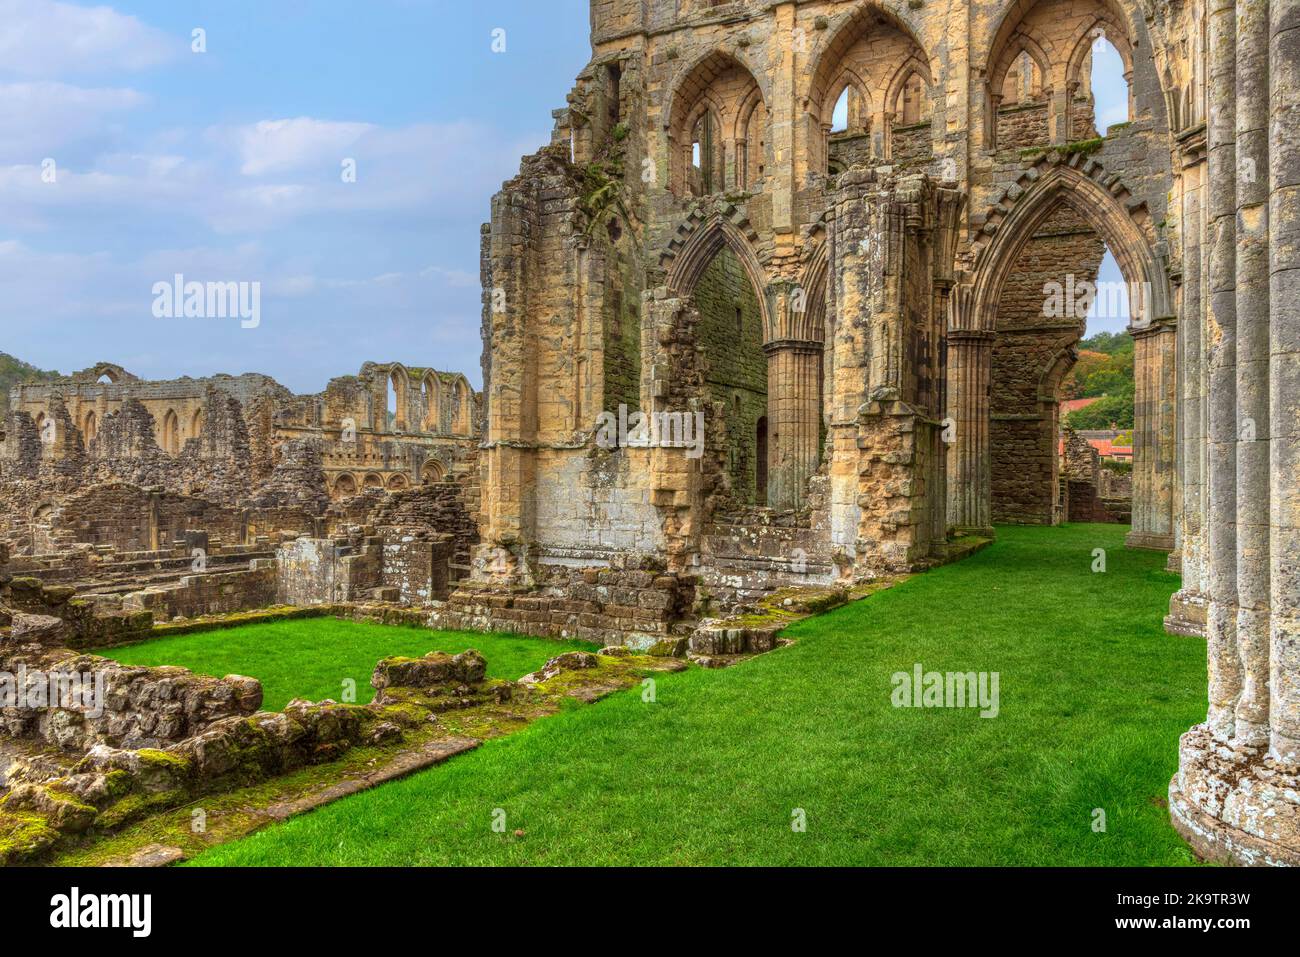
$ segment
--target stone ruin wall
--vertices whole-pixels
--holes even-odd
[[[1061,496],[1063,508],[1062,521],[1128,524],[1131,518],[1132,488],[1131,476],[1106,469],[1101,463],[1099,453],[1089,442],[1067,426],[1063,431],[1063,446],[1061,469]]]
[[[453,580],[467,576],[477,539],[479,401],[462,376],[418,369],[428,387],[417,393],[398,389],[405,412],[394,421],[384,419],[387,387],[406,367],[368,363],[360,376],[335,380],[323,395],[295,397],[262,375],[147,383],[108,363],[53,383],[15,387],[0,449],[0,541],[7,555],[0,586],[18,608],[65,622],[67,643],[82,648],[119,644],[146,636],[153,623],[235,613],[294,601],[311,588],[301,582],[286,586],[277,550],[286,541],[371,538],[365,552],[376,557],[348,596],[421,604],[447,597]],[[336,480],[356,469],[354,490]],[[192,423],[192,431],[173,432],[177,420]]]
[[[493,202],[493,219],[483,232],[486,449],[481,576],[501,581],[534,582],[538,563],[603,564],[628,549],[734,584],[762,569],[784,582],[798,563],[805,583],[923,565],[943,555],[947,525],[985,529],[996,519],[1050,523],[1062,520],[1054,398],[1082,329],[1042,322],[1042,282],[1068,268],[1080,283],[1094,279],[1104,241],[1134,244],[1118,257],[1129,274],[1164,255],[1169,162],[1166,115],[1145,21],[1101,5],[1045,1],[1009,19],[991,3],[965,7],[966,46],[954,45],[952,20],[923,6],[808,3],[780,9],[743,2],[703,5],[604,3],[593,5],[593,58],[559,112],[551,147],[529,158]],[[833,220],[852,205],[839,196],[854,165],[899,188],[910,173],[927,175],[934,199],[949,181],[967,196],[956,229],[946,234],[941,203],[895,227],[882,218],[872,226],[889,248],[878,288],[856,299],[848,228]],[[995,370],[992,436],[964,456],[984,477],[970,483],[936,439],[941,419],[991,414],[948,382],[942,327],[984,324],[997,314],[981,367]],[[703,412],[717,434],[699,463],[659,450],[594,448],[592,421],[619,406]],[[1091,30],[1100,27],[1120,52],[1131,86],[1132,120],[1099,139],[1089,90]],[[1039,178],[1059,206],[1033,226],[1037,239],[1012,253],[986,253],[1000,223]],[[946,297],[993,254],[1024,260],[986,308],[948,319]],[[737,276],[758,295],[767,365],[766,390],[745,378],[747,294],[735,290]],[[767,412],[770,515],[743,512],[761,500],[750,422]],[[831,134],[829,111],[848,77],[849,129]],[[974,485],[975,515],[952,513],[947,487]],[[877,391],[866,439],[852,416]],[[740,306],[731,343],[717,342],[728,309]],[[793,506],[798,534],[770,534],[792,523],[775,516]],[[483,572],[493,551],[506,554],[506,571]],[[1089,187],[1047,189],[1079,176]],[[1026,60],[1019,35],[1038,43]],[[840,314],[864,331],[831,325]],[[812,308],[791,308],[795,293]]]
[[[107,363],[55,382],[15,387],[0,446],[0,534],[19,555],[55,550],[79,542],[133,551],[163,548],[185,530],[204,529],[214,538],[232,544],[288,531],[313,532],[311,517],[322,514],[333,500],[345,500],[366,489],[394,490],[455,481],[468,510],[477,511],[477,438],[479,401],[462,376],[421,369],[429,386],[422,394],[398,390],[402,401],[419,405],[422,420],[383,421],[386,383],[406,373],[403,366],[366,364],[361,376],[335,380],[323,395],[296,397],[263,375],[217,376],[209,379],[144,382]]]

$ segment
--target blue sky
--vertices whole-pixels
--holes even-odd
[[[548,141],[553,111],[588,58],[588,0],[125,0],[101,6],[44,0],[0,0],[0,338],[0,349],[39,366],[69,372],[107,358],[147,378],[264,371],[298,392],[319,391],[332,376],[354,372],[367,359],[436,365],[480,379],[478,227],[489,215],[489,198],[518,168],[519,157]],[[262,295],[260,326],[244,330],[237,320],[154,318],[152,286],[180,272],[187,280],[259,282]],[[491,51],[495,28],[505,29],[505,53]],[[204,30],[206,52],[192,51],[194,29]],[[356,182],[343,182],[342,163],[356,163]]]
[[[438,365],[480,378],[478,238],[493,193],[518,170],[519,157],[548,141],[552,116],[589,57],[587,0],[365,0],[152,0],[95,7],[47,0],[0,0],[0,335],[0,349],[44,368],[72,371],[106,358],[148,378],[264,370],[297,391],[318,391],[331,376],[355,372],[365,359]],[[261,325],[243,330],[237,320],[154,318],[152,285],[181,272],[188,280],[261,282]],[[506,51],[492,53],[492,30],[506,29]],[[342,182],[342,162],[356,160],[356,183]],[[195,28],[206,31],[206,53],[191,51]],[[42,179],[53,160],[53,183]]]

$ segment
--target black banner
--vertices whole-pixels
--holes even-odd
[[[444,947],[449,936],[488,941],[495,931],[528,930],[531,940],[586,938],[587,946],[600,946],[591,932],[607,927],[615,934],[635,934],[639,925],[677,919],[721,921],[733,937],[763,936],[774,922],[863,935],[892,934],[909,927],[920,934],[955,935],[987,944],[1003,941],[1108,937],[1198,934],[1216,938],[1261,930],[1279,932],[1293,922],[1298,878],[1291,870],[1202,868],[1164,870],[1000,869],[827,870],[715,869],[510,870],[506,869],[29,869],[8,871],[6,924],[21,940],[31,936],[112,940],[116,946],[212,946],[228,935],[269,943],[339,943],[342,936],[381,941],[430,933]]]

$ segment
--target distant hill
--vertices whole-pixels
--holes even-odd
[[[1132,428],[1134,424],[1134,341],[1128,333],[1100,333],[1079,343],[1079,359],[1062,385],[1062,397],[1069,400],[1095,398],[1099,400],[1068,412],[1065,423],[1076,429]]]
[[[59,372],[42,370],[0,351],[0,416],[8,412],[9,390],[16,385],[31,382],[48,381],[59,377]]]

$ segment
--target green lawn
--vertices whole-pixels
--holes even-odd
[[[95,653],[132,665],[180,665],[198,673],[219,676],[238,674],[259,678],[264,686],[263,710],[281,710],[293,697],[342,700],[345,679],[355,681],[356,703],[368,703],[374,696],[369,679],[379,659],[388,656],[421,656],[433,650],[455,653],[476,647],[487,658],[489,677],[516,679],[542,666],[548,659],[569,650],[598,650],[598,646],[588,642],[563,641],[495,634],[438,631],[364,623],[325,617],[290,620],[172,637]]]
[[[1192,864],[1191,855],[1169,825],[1163,797],[1176,764],[1177,736],[1206,713],[1205,642],[1164,635],[1160,623],[1177,578],[1162,571],[1164,555],[1123,550],[1124,526],[1070,526],[1056,529],[1003,528],[989,550],[787,631],[799,643],[725,671],[692,670],[659,678],[655,703],[644,703],[640,688],[562,713],[426,772],[365,792],[208,852],[195,863],[213,865],[609,864],[1036,865]],[[890,676],[919,662],[928,670],[999,672],[1000,715],[986,720],[970,710],[892,708]],[[1106,548],[1108,571],[1092,573],[1093,549]],[[497,807],[507,814],[504,834],[491,829]],[[1095,808],[1105,811],[1105,833],[1093,831]],[[797,808],[806,816],[806,831],[791,828]]]

